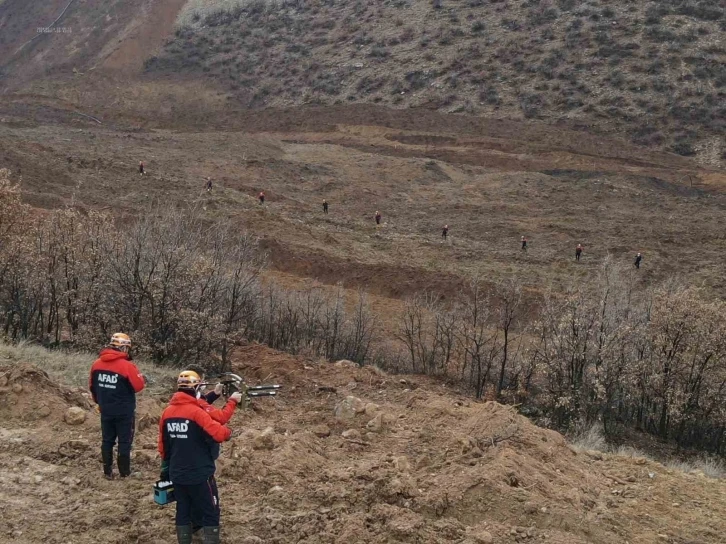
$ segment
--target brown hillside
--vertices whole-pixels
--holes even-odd
[[[385,375],[373,368],[358,368],[300,360],[253,345],[239,353],[235,368],[251,380],[280,381],[286,390],[277,401],[258,401],[253,410],[235,416],[231,425],[242,433],[224,446],[219,471],[225,542],[319,543],[358,542],[485,543],[543,542],[573,544],[721,542],[726,508],[725,483],[696,474],[684,474],[645,459],[574,451],[559,434],[537,428],[506,406],[463,400],[427,379]],[[53,414],[33,421],[16,414],[5,418],[0,443],[0,470],[4,483],[0,495],[4,506],[0,534],[14,543],[150,543],[173,541],[173,509],[154,506],[150,489],[158,471],[155,423],[171,388],[156,398],[142,392],[133,465],[141,475],[128,481],[103,481],[97,451],[99,437],[98,416],[89,410],[85,424],[71,427]],[[31,365],[1,367],[0,408],[38,397],[59,412],[73,393],[49,384]],[[334,409],[350,396],[351,413],[335,417]]]
[[[0,5],[0,87],[17,89],[39,78],[55,79],[90,70],[101,70],[107,74],[120,75],[139,72],[146,58],[160,47],[173,29],[174,21],[186,0],[106,0],[100,3],[78,0],[56,0],[44,1],[22,0],[4,0]]]
[[[258,2],[206,2],[206,9],[188,9],[182,16],[182,25],[161,54],[148,60],[149,73],[202,78],[224,86],[237,103],[252,107],[310,104],[374,103],[400,107],[417,106],[441,111],[521,119],[544,119],[604,132],[626,133],[637,144],[669,149],[686,156],[699,153],[703,161],[717,165],[722,159],[725,122],[726,51],[722,38],[725,27],[724,6],[719,0],[671,0],[654,2],[547,0],[443,0],[441,9],[434,9],[430,0],[408,0],[377,2]]]

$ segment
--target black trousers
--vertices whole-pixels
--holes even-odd
[[[134,415],[114,416],[103,416],[103,413],[101,419],[102,441],[102,449],[111,451],[118,440],[118,455],[130,455],[135,431],[135,419]]]
[[[182,526],[193,524],[197,526],[212,527],[220,525],[220,511],[218,491],[215,478],[213,476],[201,484],[191,485],[181,485],[174,482],[174,491],[176,499],[176,526]]]

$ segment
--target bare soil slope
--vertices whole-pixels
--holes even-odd
[[[123,77],[141,70],[145,59],[160,47],[172,32],[175,20],[186,0],[105,0],[101,2],[74,0],[6,0],[0,3],[0,89],[18,89],[38,79],[65,80],[88,70],[104,71],[104,76]]]
[[[356,542],[488,543],[547,542],[560,544],[591,543],[721,543],[726,509],[726,483],[695,474],[681,474],[644,459],[574,452],[559,434],[534,427],[510,408],[493,403],[472,403],[425,379],[386,375],[374,369],[305,361],[252,345],[239,353],[235,369],[250,379],[283,382],[286,392],[276,401],[260,401],[249,411],[236,415],[231,425],[242,432],[223,447],[219,470],[225,542],[321,543]],[[0,454],[3,514],[0,524],[0,541],[19,543],[152,543],[173,541],[173,508],[153,505],[151,487],[160,466],[155,451],[158,418],[168,395],[152,398],[142,394],[133,465],[141,474],[127,481],[103,481],[98,456],[99,424],[96,414],[88,410],[86,423],[71,427],[61,419],[64,406],[88,406],[76,392],[51,384],[33,365],[0,366],[0,408],[4,416]],[[52,409],[28,418],[31,398]]]
[[[261,236],[276,270],[364,289],[384,296],[401,297],[427,289],[446,294],[457,292],[465,278],[478,274],[492,280],[515,277],[534,289],[557,288],[575,278],[594,273],[607,256],[628,263],[639,250],[646,258],[640,277],[647,285],[675,275],[723,293],[722,256],[726,249],[722,226],[726,220],[725,177],[722,171],[702,168],[687,158],[633,147],[617,139],[605,139],[577,131],[555,130],[542,123],[494,121],[427,112],[358,106],[255,112],[230,112],[225,116],[198,116],[193,112],[167,118],[162,129],[143,130],[134,119],[115,113],[100,116],[103,126],[77,114],[70,104],[25,98],[0,100],[0,166],[9,168],[20,181],[27,201],[46,210],[66,205],[109,210],[124,218],[146,209],[150,202],[201,207],[210,218],[228,221]],[[579,242],[585,246],[584,261],[574,264],[574,248]],[[518,251],[521,234],[530,238],[529,253]],[[140,177],[136,170],[139,160],[145,160],[149,176]],[[383,227],[375,229],[373,215],[377,209],[383,214]],[[266,207],[260,207],[255,197],[260,190],[267,191]],[[214,190],[209,194],[203,189],[207,175],[213,178]],[[442,243],[439,230],[449,224],[449,242]],[[322,214],[322,199],[330,202],[330,215]]]

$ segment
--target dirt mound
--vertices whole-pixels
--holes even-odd
[[[218,463],[224,542],[309,543],[515,543],[520,542],[569,544],[582,543],[720,542],[725,527],[726,483],[696,475],[678,473],[645,459],[630,459],[593,452],[577,453],[555,432],[535,427],[509,406],[465,400],[428,378],[392,375],[347,363],[324,363],[282,354],[254,344],[241,349],[233,366],[251,382],[279,381],[285,388],[280,398],[255,400],[251,410],[235,415],[231,426],[242,431],[223,447]],[[173,542],[173,510],[153,505],[151,487],[160,467],[156,449],[157,421],[165,402],[141,394],[133,464],[140,476],[123,482],[102,480],[97,450],[100,437],[97,417],[92,413],[85,425],[62,431],[57,420],[24,421],[25,428],[0,430],[0,477],[5,483],[0,493],[4,509],[0,531],[14,542],[140,543]],[[32,396],[56,398],[58,410],[72,406],[73,398],[31,365],[0,368],[5,384],[3,410],[9,410],[7,399],[13,384],[20,384]],[[345,402],[352,408],[345,417],[336,417],[336,408]],[[38,512],[31,522],[26,512]]]
[[[73,407],[88,411],[91,407],[91,402],[87,393],[55,383],[44,371],[29,363],[21,363],[16,365],[0,366],[0,418],[5,425],[18,425],[43,419],[54,422],[63,420],[69,408]]]

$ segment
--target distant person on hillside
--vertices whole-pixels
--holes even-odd
[[[92,365],[89,378],[89,387],[93,400],[98,406],[101,417],[102,444],[101,449],[104,475],[108,480],[113,479],[113,448],[118,439],[117,467],[122,478],[130,476],[131,449],[134,436],[135,423],[136,394],[145,388],[146,380],[130,358],[131,338],[123,333],[116,333],[112,337],[107,347],[102,350],[99,357]]]
[[[527,240],[525,236],[522,236],[521,239],[521,250],[526,252],[527,250]]]
[[[634,265],[636,269],[639,269],[640,268],[640,264],[642,260],[642,256],[640,252],[638,252],[635,258]]]
[[[260,204],[260,205],[264,205],[265,201],[265,195],[264,191],[261,191],[258,196],[258,197]]]
[[[382,218],[381,213],[378,211],[376,211],[375,217],[376,225],[379,226]]]
[[[327,200],[324,199],[323,202],[323,208],[324,214],[328,214],[329,208],[329,206]]]
[[[581,244],[578,244],[576,248],[576,254],[575,252],[576,260],[576,261],[580,261],[581,256],[582,252],[583,249]]]
[[[213,183],[211,177],[207,177],[206,186],[206,190],[207,192],[211,192],[212,191]]]
[[[140,175],[144,175],[145,173],[145,167],[143,162],[142,160],[139,164],[139,173]]]
[[[445,242],[447,240],[448,232],[449,228],[448,225],[444,225],[443,229],[442,230],[442,237]]]

